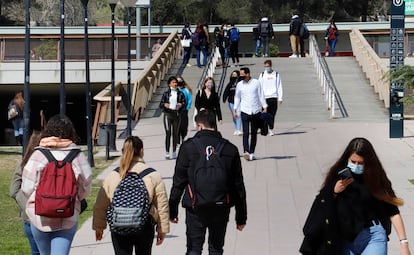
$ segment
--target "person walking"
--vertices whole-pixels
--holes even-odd
[[[237,67],[239,64],[239,56],[238,49],[240,37],[240,32],[238,28],[236,27],[234,23],[232,23],[229,31],[230,47],[230,56],[232,60],[233,64],[235,64]]]
[[[243,142],[244,158],[249,161],[255,160],[255,156],[254,154],[257,141],[257,132],[261,122],[260,116],[262,112],[266,113],[268,105],[267,105],[263,90],[258,80],[251,77],[250,69],[246,67],[240,68],[240,75],[241,81],[237,84],[235,96],[233,113],[235,118],[241,118],[243,131]],[[240,106],[240,114],[237,112]],[[251,136],[250,143],[249,142],[249,135]]]
[[[272,61],[269,59],[264,62],[264,72],[261,73],[259,77],[259,81],[263,90],[267,105],[268,105],[267,112],[272,116],[272,120],[268,124],[268,128],[269,130],[267,135],[272,136],[275,134],[273,130],[274,126],[275,118],[278,107],[283,101],[283,92],[282,81],[279,73],[272,69]]]
[[[214,120],[216,123],[215,127],[217,128],[217,121],[218,120],[222,125],[222,114],[220,104],[220,98],[217,92],[216,92],[214,79],[211,77],[207,77],[204,81],[204,82],[201,89],[197,94],[195,100],[195,106],[198,113],[202,110],[207,109],[211,110],[215,115],[217,120]]]
[[[327,29],[325,31],[324,36],[327,46],[328,44],[329,50],[329,56],[333,57],[335,54],[334,52],[337,41],[338,35],[339,35],[337,27],[334,21],[332,20],[329,25]]]
[[[253,28],[253,40],[255,43],[255,56],[258,57],[259,57],[259,52],[261,45],[261,40],[259,30],[259,26],[260,22],[256,27]]]
[[[148,192],[148,198],[150,206],[150,217],[145,224],[143,229],[139,232],[134,232],[124,235],[122,235],[111,230],[111,235],[114,251],[116,255],[132,255],[135,248],[135,254],[146,255],[150,255],[152,248],[155,231],[157,232],[156,245],[161,245],[169,231],[169,216],[168,197],[166,191],[165,185],[159,172],[153,171],[144,176],[142,179]],[[114,192],[119,184],[127,175],[133,173],[140,174],[151,168],[144,162],[144,149],[142,140],[136,136],[130,136],[124,141],[120,163],[119,171],[112,171],[107,175],[97,196],[93,211],[93,220],[92,227],[95,232],[97,242],[102,240],[104,230],[107,226],[107,211],[114,196]]]
[[[241,130],[241,118],[237,118],[233,115],[234,103],[234,98],[236,90],[237,85],[239,81],[240,72],[238,70],[234,70],[231,74],[231,76],[229,82],[226,87],[223,93],[223,103],[228,102],[228,104],[232,118],[235,132],[232,134],[238,136],[244,134]],[[240,108],[238,111],[238,115],[240,115]]]
[[[221,28],[217,27],[215,27],[214,31],[215,45],[219,50],[222,65],[221,65],[224,69],[226,61],[225,54],[224,41],[223,32]]]
[[[192,35],[192,45],[195,47],[196,51],[196,59],[197,65],[200,69],[201,67],[201,52],[203,56],[203,66],[206,66],[207,62],[207,52],[206,48],[207,42],[207,36],[205,32],[203,23],[199,22],[197,25],[195,32]]]
[[[22,172],[24,167],[28,161],[35,149],[39,144],[41,136],[39,132],[34,132],[31,136],[28,143],[26,151],[21,161],[16,167],[12,180],[10,187],[9,195],[15,200],[19,208],[20,212],[23,222],[23,229],[26,236],[28,238],[31,249],[31,255],[40,255],[38,247],[32,233],[30,220],[26,212],[26,205],[28,198],[24,194],[21,189],[22,181]]]
[[[403,201],[396,196],[391,183],[372,145],[366,138],[356,137],[350,141],[344,151],[334,164],[330,167],[319,193],[314,202],[303,229],[305,236],[299,252],[303,254],[341,254],[386,255],[388,238],[393,224],[400,243],[400,254],[409,255],[410,253],[403,219],[397,206],[403,206]]]
[[[164,113],[163,123],[166,134],[165,143],[165,159],[176,159],[176,151],[179,138],[180,116],[180,111],[186,108],[185,101],[185,96],[178,88],[178,82],[176,76],[170,76],[167,82],[169,87],[168,90],[163,93],[160,103],[160,107]],[[170,155],[171,138],[172,136],[172,155]]]
[[[37,215],[35,211],[36,201],[36,194],[39,183],[39,178],[42,174],[45,167],[49,162],[48,158],[39,150],[35,150],[31,155],[24,167],[22,175],[22,191],[28,199],[26,206],[26,211],[31,223],[31,230],[41,255],[56,254],[69,254],[70,247],[78,225],[78,217],[81,210],[81,200],[85,199],[91,192],[92,172],[84,153],[78,153],[71,163],[76,179],[77,193],[74,213],[73,216],[65,218],[53,218]],[[81,149],[75,144],[80,140],[71,121],[67,116],[54,115],[47,123],[42,133],[39,147],[49,150],[56,160],[62,160],[74,149]]]
[[[24,103],[23,92],[19,91],[20,92],[16,92],[14,97],[10,102],[8,106],[8,116],[9,120],[11,120],[13,127],[15,140],[17,145],[21,145],[23,144],[24,124],[23,114],[24,108]]]
[[[292,52],[292,56],[291,54],[290,58],[296,58],[301,57],[300,55],[301,51],[300,44],[300,30],[302,23],[302,21],[298,15],[293,15],[290,23],[289,30],[289,35],[291,46]]]
[[[274,32],[272,24],[269,20],[268,17],[263,17],[260,22],[258,26],[259,30],[260,37],[262,46],[262,56],[264,57],[268,57],[269,55],[269,46],[270,40],[274,38]]]
[[[246,225],[247,217],[247,212],[246,193],[239,153],[237,147],[222,137],[220,132],[216,131],[214,125],[216,116],[208,109],[199,112],[196,118],[198,132],[191,138],[184,142],[179,152],[175,168],[169,201],[170,211],[170,221],[173,223],[178,223],[178,207],[181,199],[186,212],[186,217],[185,222],[186,226],[187,246],[186,254],[197,255],[201,255],[205,238],[206,231],[208,230],[208,249],[210,255],[219,255],[223,254],[223,248],[225,240],[225,236],[231,207],[235,206],[235,217],[237,230],[242,231]],[[207,191],[198,187],[194,187],[196,172],[198,168],[198,162],[207,156],[200,154],[200,148],[206,148],[206,152],[210,152],[209,156],[221,161],[223,166],[219,174],[227,180],[225,187],[226,193],[222,195],[228,198],[225,203],[213,203],[209,205],[202,206],[197,203],[190,197],[192,189],[197,194]],[[207,177],[197,180],[203,182],[214,181]],[[213,196],[211,188],[207,197]],[[216,158],[216,154],[212,152],[221,152]]]
[[[188,67],[192,65],[189,64],[189,60],[191,57],[192,44],[190,43],[187,45],[189,46],[183,47],[184,52],[183,53],[183,60],[182,64],[188,66]],[[181,35],[181,39],[184,40],[191,40],[192,36],[192,32],[190,26],[189,22],[185,23],[184,27],[182,30]]]
[[[156,55],[157,51],[162,47],[162,41],[161,39],[157,39],[156,43],[152,46],[152,58]]]
[[[185,108],[183,108],[180,112],[180,120],[178,144],[182,144],[182,143],[187,135],[188,131],[188,123],[189,125],[188,113],[191,108],[192,102],[192,90],[191,88],[183,78],[182,76],[177,76],[178,86],[179,90],[184,94],[185,98]]]

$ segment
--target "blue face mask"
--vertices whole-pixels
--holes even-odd
[[[271,68],[269,67],[265,67],[265,71],[268,72],[272,71],[271,70]]]
[[[362,165],[357,165],[350,162],[349,161],[347,167],[351,169],[350,170],[355,174],[360,175],[364,172],[364,166]]]

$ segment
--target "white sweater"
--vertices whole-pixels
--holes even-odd
[[[278,98],[278,101],[283,101],[283,95],[282,82],[279,73],[274,70],[273,69],[271,73],[265,72],[261,73],[259,77],[259,81],[261,85],[266,99],[269,98]]]

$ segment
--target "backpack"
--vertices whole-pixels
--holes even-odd
[[[306,39],[308,39],[310,35],[310,33],[305,23],[302,23],[301,25],[299,34],[301,38]]]
[[[16,105],[13,103],[8,106],[8,120],[12,120],[13,119],[19,115],[19,112]]]
[[[192,41],[192,45],[197,46],[199,46],[201,44],[200,39],[200,33],[198,32],[194,32],[191,36]]]
[[[37,150],[41,151],[49,161],[44,168],[37,187],[35,197],[35,214],[51,218],[66,218],[74,215],[75,205],[77,197],[77,181],[71,163],[76,156],[80,153],[80,149],[72,149],[68,155],[62,160],[56,160],[49,149],[39,148]]]
[[[260,36],[264,37],[268,37],[270,32],[269,25],[269,21],[262,21],[260,24]]]
[[[142,178],[148,174],[156,170],[152,168],[148,168],[139,173],[129,172],[123,180],[119,183],[114,192],[114,195],[107,211],[107,221],[112,232],[122,235],[127,235],[131,233],[138,233],[142,231],[151,217],[149,213],[151,207],[149,201],[148,191]],[[118,167],[115,171],[119,171]]]
[[[236,28],[232,28],[230,31],[230,38],[231,42],[238,42],[240,39],[240,34],[238,29]]]
[[[196,211],[207,207],[224,206],[228,206],[230,203],[229,195],[228,191],[227,174],[224,163],[221,158],[221,153],[224,146],[228,141],[224,139],[221,140],[215,148],[211,145],[203,146],[199,140],[199,138],[194,138],[190,140],[196,145],[198,152],[199,150],[200,157],[196,165],[194,172],[194,177],[193,181],[190,181],[188,185],[188,192],[192,201],[192,206]]]

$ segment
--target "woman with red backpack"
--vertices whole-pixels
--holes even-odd
[[[327,29],[326,29],[324,37],[326,41],[326,43],[329,48],[329,56],[334,56],[334,51],[337,41],[338,34],[338,30],[336,25],[334,21],[331,21],[331,22]]]

